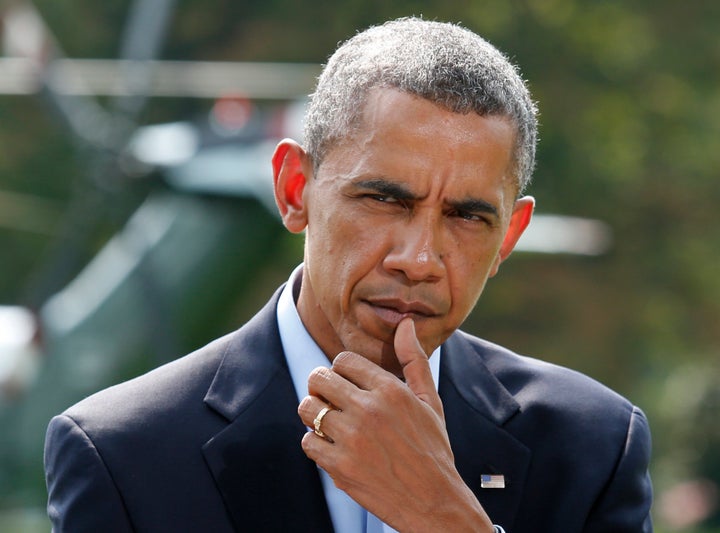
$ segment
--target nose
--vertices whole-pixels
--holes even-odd
[[[383,266],[387,271],[403,273],[407,279],[414,282],[423,281],[433,281],[441,278],[445,269],[442,245],[442,233],[441,222],[430,215],[413,215],[410,220],[394,229],[392,236],[392,247],[384,259]]]

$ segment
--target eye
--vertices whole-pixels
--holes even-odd
[[[451,216],[454,216],[463,220],[474,222],[483,221],[485,220],[484,217],[472,212],[458,210],[451,214]]]
[[[391,204],[394,203],[401,203],[396,197],[390,195],[378,194],[372,193],[374,194],[366,194],[365,197],[379,202]]]
[[[388,206],[396,206],[400,208],[407,209],[409,208],[410,203],[406,200],[390,194],[374,193],[368,193],[362,196],[365,198],[371,200],[380,204],[384,204]]]
[[[483,214],[471,211],[461,210],[456,210],[449,213],[449,216],[459,219],[464,222],[473,223],[480,223],[488,225],[492,225],[492,222]]]

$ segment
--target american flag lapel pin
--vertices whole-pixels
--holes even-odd
[[[481,474],[481,488],[494,489],[505,489],[505,480],[504,475],[499,475]]]

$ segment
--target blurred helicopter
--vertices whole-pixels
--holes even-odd
[[[63,226],[56,231],[54,253],[38,278],[28,302],[0,307],[0,493],[0,507],[42,506],[45,498],[42,465],[44,430],[51,416],[90,393],[147,370],[191,350],[215,336],[236,327],[238,301],[263,285],[261,281],[282,254],[284,231],[274,211],[269,161],[278,137],[295,134],[301,99],[309,92],[318,69],[317,65],[291,65],[154,62],[174,4],[168,0],[138,0],[133,4],[126,29],[121,61],[112,62],[67,60],[30,2],[16,3],[3,14],[5,59],[0,60],[0,93],[41,95],[75,138],[88,169],[83,193],[70,204]],[[88,264],[77,266],[88,231],[115,199],[118,182],[142,182],[142,200]],[[208,98],[212,105],[206,114],[192,121],[146,126],[137,125],[135,119],[150,97],[180,95]],[[111,105],[102,107],[95,97],[111,96]],[[260,90],[265,105],[255,103]]]

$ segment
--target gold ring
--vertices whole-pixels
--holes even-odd
[[[320,411],[313,421],[314,427],[314,433],[320,437],[325,439],[326,435],[321,431],[321,426],[323,419],[327,414],[329,412],[335,408],[328,406],[324,406]]]

